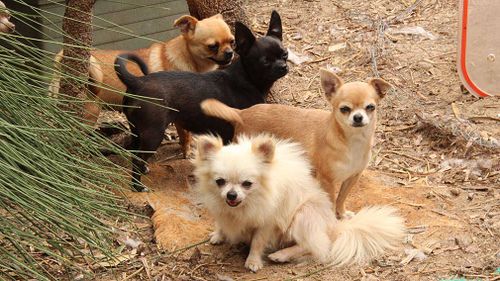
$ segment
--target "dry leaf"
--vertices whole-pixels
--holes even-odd
[[[125,261],[129,260],[133,258],[137,255],[136,250],[137,249],[133,249],[129,254],[123,254],[115,257],[106,261],[99,262],[95,265],[97,266],[102,267],[112,267],[116,266]]]

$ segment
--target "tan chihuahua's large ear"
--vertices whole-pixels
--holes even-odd
[[[209,156],[217,152],[222,148],[223,144],[222,139],[219,137],[208,135],[204,135],[199,137],[196,139],[196,144],[197,148],[195,154],[196,154],[196,158],[203,160],[207,160]]]
[[[387,91],[392,87],[392,85],[382,79],[378,78],[373,78],[375,79],[371,79],[368,83],[375,88],[376,91],[379,97],[382,98],[386,95]]]
[[[265,163],[271,163],[274,157],[275,147],[276,144],[274,139],[270,136],[266,135],[261,135],[255,137],[252,142],[252,149],[253,153],[257,155],[263,159]]]
[[[180,17],[174,21],[174,27],[176,27],[180,29],[182,33],[186,33],[190,31],[194,31],[197,23],[198,21],[197,19],[193,17],[188,15],[185,15]]]
[[[331,71],[321,68],[320,71],[320,75],[321,85],[324,91],[325,95],[328,100],[330,100],[338,90],[344,83],[342,79],[334,73]]]

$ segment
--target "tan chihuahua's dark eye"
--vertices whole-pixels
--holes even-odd
[[[375,105],[371,104],[370,104],[366,106],[366,109],[367,111],[371,111],[375,110]]]
[[[245,188],[247,188],[247,189],[251,187],[253,183],[250,181],[243,181],[241,185]]]
[[[210,51],[217,52],[219,47],[218,43],[216,43],[208,45],[208,48]]]
[[[233,46],[235,45],[235,41],[233,38],[230,42],[230,45]]]
[[[219,178],[215,180],[216,184],[220,187],[222,187],[226,185],[226,180],[222,178]]]
[[[352,110],[347,106],[342,106],[340,109],[341,112],[344,113],[348,113]]]

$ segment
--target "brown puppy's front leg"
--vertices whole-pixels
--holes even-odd
[[[91,101],[86,101],[84,105],[84,112],[83,117],[87,125],[94,127],[96,125],[100,112],[101,109],[98,103],[93,100],[89,100]]]
[[[268,229],[260,228],[256,229],[251,241],[250,252],[247,258],[245,263],[245,267],[251,270],[252,272],[256,272],[263,267],[262,257],[264,250],[267,245],[270,233]]]
[[[186,131],[182,127],[179,123],[174,123],[175,126],[179,137],[179,143],[180,143],[183,154],[184,159],[187,159],[191,151],[191,136],[190,132]]]
[[[358,181],[360,177],[361,173],[359,173],[352,176],[343,182],[340,189],[337,199],[336,204],[336,214],[339,219],[344,218],[348,218],[352,217],[353,213],[349,211],[346,212],[345,207],[345,201],[348,194],[354,186]]]

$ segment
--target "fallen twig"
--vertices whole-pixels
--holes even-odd
[[[289,281],[301,279],[307,277],[309,277],[316,274],[331,268],[335,265],[331,264],[326,266],[325,266],[317,270],[311,271],[302,275],[299,275],[292,278],[286,279],[286,281]]]
[[[209,242],[209,240],[208,238],[204,240],[196,243],[192,244],[186,246],[175,250],[169,253],[171,255],[187,250],[200,245],[205,243]]]

